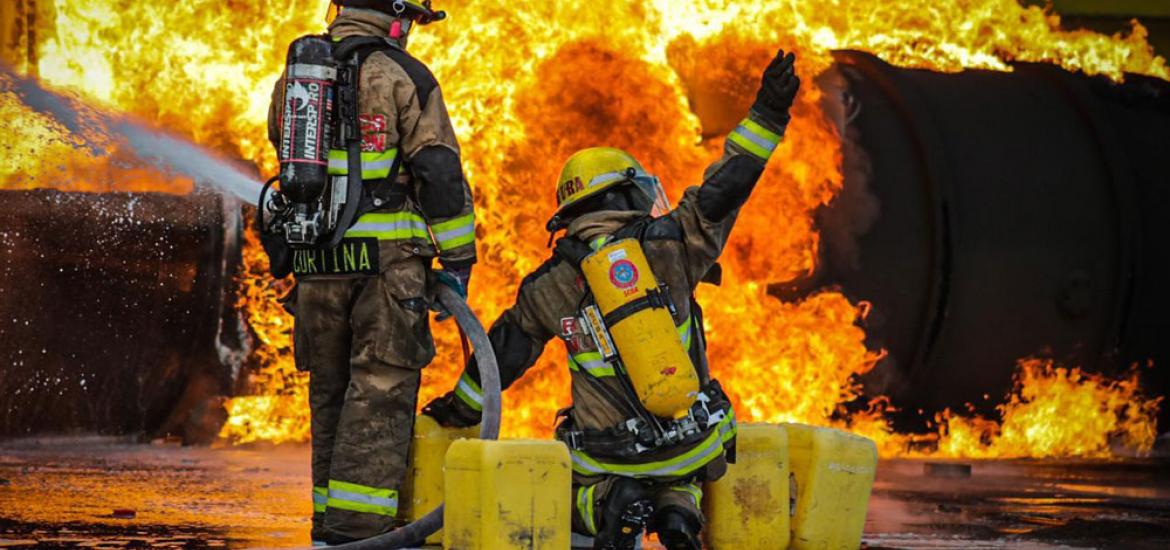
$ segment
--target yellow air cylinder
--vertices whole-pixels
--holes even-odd
[[[445,472],[443,548],[450,550],[562,550],[570,548],[571,495],[571,463],[567,448],[559,442],[528,440],[487,441],[476,439],[461,439],[452,443],[446,456]]]
[[[406,486],[402,492],[406,505],[405,516],[411,521],[415,521],[442,503],[444,491],[443,463],[449,447],[454,440],[478,438],[479,426],[464,428],[444,428],[434,418],[420,414],[416,418],[408,472],[406,478]],[[426,543],[432,545],[439,545],[442,541],[442,530],[428,537]]]
[[[727,472],[720,480],[704,485],[703,510],[708,523],[703,530],[707,547],[716,550],[773,550],[787,548],[790,538],[790,474],[787,431],[775,424],[748,424],[739,426],[736,442],[737,462],[728,466]]]
[[[792,539],[790,548],[796,550],[815,549],[819,550],[842,549],[856,550],[860,545],[871,491],[876,471],[878,458],[875,444],[869,439],[838,430],[795,424],[782,424],[788,435],[790,457],[796,495],[795,513],[792,522]]]
[[[609,325],[608,332],[639,399],[646,409],[654,415],[667,418],[679,418],[686,415],[699,390],[698,376],[681,341],[669,310],[664,307],[652,307],[639,310]],[[616,310],[659,291],[658,282],[650,267],[639,242],[635,239],[623,239],[605,246],[583,259],[581,269],[602,316],[609,316]]]

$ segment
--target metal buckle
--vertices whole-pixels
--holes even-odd
[[[575,450],[582,450],[581,432],[575,431],[567,431],[565,434],[565,441],[564,441],[569,448]]]
[[[400,16],[404,12],[406,8],[406,3],[402,0],[397,0],[392,4],[392,8],[394,11],[396,16]]]

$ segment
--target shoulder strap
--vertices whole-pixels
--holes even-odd
[[[557,240],[554,251],[554,255],[561,258],[579,270],[580,265],[584,258],[593,252],[592,248],[587,244],[573,237],[564,237]]]
[[[433,90],[439,86],[432,72],[426,66],[389,39],[371,36],[356,36],[343,39],[334,50],[335,59],[344,62],[356,53],[358,57],[358,67],[362,65],[370,55],[380,52],[403,68],[414,85],[421,108],[425,108]]]

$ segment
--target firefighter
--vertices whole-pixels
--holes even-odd
[[[780,51],[765,70],[755,103],[746,119],[726,138],[723,157],[706,170],[703,185],[686,190],[677,208],[670,210],[658,181],[631,155],[614,148],[589,148],[575,154],[566,162],[557,187],[558,208],[547,226],[551,232],[567,229],[549,260],[522,281],[515,304],[496,321],[490,331],[505,389],[535,363],[548,341],[555,337],[565,341],[572,384],[572,407],[558,415],[557,437],[569,446],[573,462],[574,532],[594,537],[594,548],[633,548],[644,527],[657,534],[668,549],[698,550],[703,518],[700,510],[701,482],[719,479],[734,456],[735,419],[730,403],[708,371],[701,311],[692,294],[699,282],[717,282],[719,271],[716,261],[725,246],[734,221],[783,136],[799,83],[794,71],[794,56]],[[479,421],[482,401],[476,362],[472,358],[454,390],[428,404],[424,412],[447,426],[469,426]],[[631,326],[649,327],[648,318],[631,325],[628,320],[653,313],[668,316],[667,329],[653,340],[632,333],[636,345],[621,348]],[[672,347],[682,348],[687,365],[647,372],[640,364],[649,348],[654,356]],[[613,305],[611,285],[632,299],[600,317],[588,313],[593,305]],[[665,394],[651,391],[657,381],[675,389]],[[638,279],[655,278],[642,298]],[[609,266],[608,276],[595,274],[597,262]],[[647,385],[647,376],[664,378]]]
[[[443,18],[444,13],[432,11],[428,2],[379,0],[335,0],[328,35],[336,45],[350,37],[388,37],[360,64],[356,103],[360,123],[363,214],[346,230],[341,246],[331,250],[294,250],[289,264],[298,282],[289,308],[295,312],[294,352],[297,369],[310,373],[313,503],[312,537],[315,544],[336,544],[368,538],[400,526],[400,492],[407,469],[421,371],[436,355],[428,322],[436,284],[447,284],[465,296],[476,259],[472,197],[461,166],[460,150],[440,89],[428,68],[405,52],[406,40],[415,26]],[[280,150],[280,82],[269,115],[269,137]],[[348,174],[348,152],[334,149],[329,156],[329,174]],[[436,256],[442,270],[431,271]]]

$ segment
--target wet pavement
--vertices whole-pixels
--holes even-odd
[[[200,548],[290,547],[309,545],[307,519],[311,512],[307,446],[241,449],[184,448],[170,445],[135,445],[109,439],[74,438],[0,443],[0,548],[141,548],[145,547]],[[895,460],[880,464],[864,540],[869,548],[1145,548],[1170,549],[1170,461],[1082,462],[973,462],[968,476],[963,467],[942,469],[929,476],[923,461]]]

